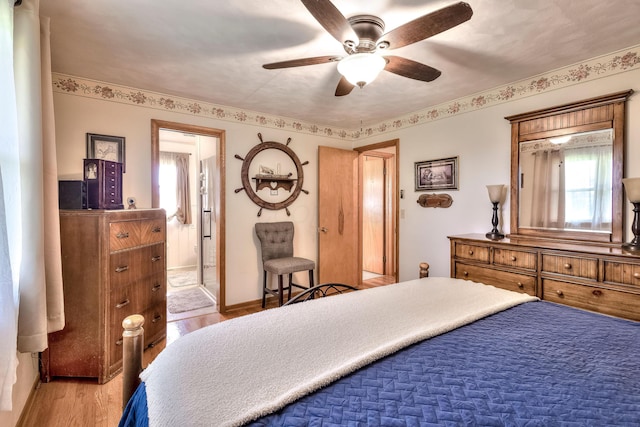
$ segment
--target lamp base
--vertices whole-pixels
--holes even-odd
[[[629,242],[631,243],[626,243],[621,245],[621,248],[626,251],[635,252],[639,252],[640,254],[640,243],[636,242]]]
[[[485,235],[488,239],[495,240],[499,240],[504,238],[505,236],[504,234],[497,232],[490,232]]]

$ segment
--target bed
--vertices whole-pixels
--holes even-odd
[[[468,281],[433,277],[344,294],[270,310],[216,324],[186,335],[166,348],[141,374],[142,381],[124,411],[120,426],[211,426],[234,425],[271,426],[391,426],[490,425],[525,426],[640,425],[640,323],[610,317],[538,300],[534,297]]]

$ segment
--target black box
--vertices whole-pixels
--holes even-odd
[[[59,209],[86,209],[87,207],[86,185],[84,181],[76,180],[59,180]]]

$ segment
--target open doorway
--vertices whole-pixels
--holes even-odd
[[[195,303],[194,307],[185,311],[183,307],[175,308],[178,298],[168,299],[168,319],[178,319],[207,313],[215,310],[224,311],[224,251],[218,248],[224,248],[224,160],[224,131],[196,126],[152,120],[152,206],[164,208],[167,212],[167,287],[169,295],[174,298],[179,292],[189,304]],[[209,298],[208,304],[201,307],[195,306],[207,303],[206,299],[198,298],[195,294]]]
[[[397,206],[397,176],[398,140],[384,142],[357,148],[359,155],[360,183],[360,200],[361,210],[360,221],[362,283],[363,287],[384,285],[397,282],[397,218],[396,214]]]

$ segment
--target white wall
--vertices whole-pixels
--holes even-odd
[[[404,190],[404,199],[400,200],[401,215],[399,220],[400,238],[399,256],[400,264],[400,281],[418,278],[418,266],[420,262],[429,262],[431,276],[448,276],[450,272],[448,235],[475,233],[485,233],[491,230],[492,205],[489,201],[486,184],[510,184],[510,123],[503,117],[630,89],[640,92],[640,70],[636,70],[501,104],[488,108],[385,134],[385,140],[396,138],[400,140],[399,156],[400,188]],[[423,192],[414,192],[414,162],[441,158],[459,156],[459,190],[445,192],[452,196],[454,202],[450,208],[423,208],[415,202]],[[627,103],[625,176],[640,176],[640,94],[635,93]],[[508,197],[501,209],[501,225],[505,232],[509,232],[510,216],[509,207],[510,201]],[[625,226],[626,240],[630,240],[631,205],[625,200],[627,222]],[[357,145],[366,145],[376,141],[368,140],[359,141]]]
[[[254,223],[260,221],[291,220],[296,224],[296,254],[317,260],[317,145],[324,145],[348,148],[349,143],[330,138],[201,117],[69,95],[55,92],[56,129],[58,145],[59,173],[61,177],[80,176],[85,149],[84,141],[86,131],[127,137],[127,172],[124,177],[124,194],[136,196],[139,207],[150,207],[150,118],[212,127],[226,130],[226,206],[227,306],[257,299],[261,296],[259,249],[253,230]],[[431,265],[430,274],[434,276],[449,276],[449,235],[468,233],[485,233],[491,229],[491,205],[487,197],[486,184],[510,183],[510,123],[503,117],[629,89],[639,90],[640,70],[634,70],[508,102],[358,141],[355,145],[365,145],[396,138],[400,140],[399,158],[400,188],[404,190],[404,197],[400,202],[400,281],[418,277],[418,263],[426,261]],[[243,157],[258,143],[257,132],[262,132],[265,142],[270,140],[284,142],[291,136],[291,147],[302,161],[310,161],[304,168],[305,179],[304,188],[310,191],[309,196],[303,193],[290,208],[291,218],[283,211],[264,210],[260,218],[256,217],[258,209],[243,192],[235,193],[234,189],[241,188],[240,171],[242,162],[234,157],[235,153]],[[459,190],[448,192],[455,200],[449,209],[419,207],[416,201],[421,193],[414,191],[414,162],[459,155]],[[627,142],[625,176],[640,176],[640,164],[632,159],[640,159],[640,119],[640,103],[635,95],[629,100],[627,114]],[[501,208],[501,225],[505,233],[509,231],[509,198]],[[630,218],[631,207],[627,202],[626,217]],[[630,233],[628,224],[625,228],[628,241]]]
[[[348,148],[350,144],[334,139],[207,118],[55,92],[54,97],[56,124],[58,171],[61,179],[81,179],[82,160],[85,156],[85,136],[87,132],[126,137],[127,172],[124,176],[124,196],[136,196],[139,207],[151,207],[150,122],[151,118],[217,128],[226,130],[227,198],[226,211],[227,305],[259,299],[261,288],[258,243],[253,231],[253,224],[258,221],[293,220],[296,224],[296,252],[302,256],[317,260],[317,145]],[[431,276],[449,276],[449,248],[448,235],[475,232],[485,233],[490,230],[491,208],[485,188],[485,184],[510,183],[510,131],[506,116],[629,89],[640,91],[640,70],[634,70],[472,112],[358,141],[355,145],[364,145],[399,138],[400,188],[405,190],[405,197],[399,202],[405,216],[399,220],[400,238],[400,281],[418,277],[418,263],[425,261],[431,263]],[[285,142],[288,137],[292,137],[291,147],[301,159],[310,162],[305,168],[305,189],[311,191],[309,195],[302,194],[290,208],[291,218],[283,211],[263,211],[261,219],[256,216],[258,209],[242,192],[237,194],[232,190],[241,187],[240,170],[242,162],[234,158],[235,153],[244,156],[258,141],[256,132],[261,132],[266,140]],[[414,162],[456,155],[460,157],[460,190],[449,192],[455,201],[449,209],[422,208],[415,202],[421,193],[414,192],[413,179]],[[640,176],[640,95],[636,94],[628,101],[625,176]],[[28,354],[21,354],[14,395],[14,412],[0,412],[0,425],[15,425],[25,401],[37,376],[37,365]],[[502,224],[508,233],[509,215],[508,198],[502,210]],[[631,205],[626,203],[626,240],[630,240]]]
[[[336,139],[213,119],[78,96],[54,92],[56,127],[58,170],[61,179],[81,179],[82,159],[86,156],[85,137],[86,132],[126,137],[126,172],[123,176],[123,195],[136,197],[138,208],[151,207],[151,167],[150,163],[151,119],[164,120],[226,130],[226,304],[231,305],[259,299],[261,295],[261,261],[259,257],[259,245],[253,229],[255,223],[261,221],[292,220],[296,226],[294,247],[297,255],[317,260],[317,147],[321,145],[348,148],[351,144]],[[235,193],[235,189],[242,187],[240,174],[242,162],[233,156],[237,154],[243,157],[260,141],[256,134],[261,132],[264,140],[285,143],[288,138],[293,138],[289,146],[303,162],[310,161],[304,168],[304,187],[310,194],[301,193],[298,199],[289,207],[290,217],[282,210],[277,211],[263,210],[261,218],[257,216],[259,208],[243,192]]]

